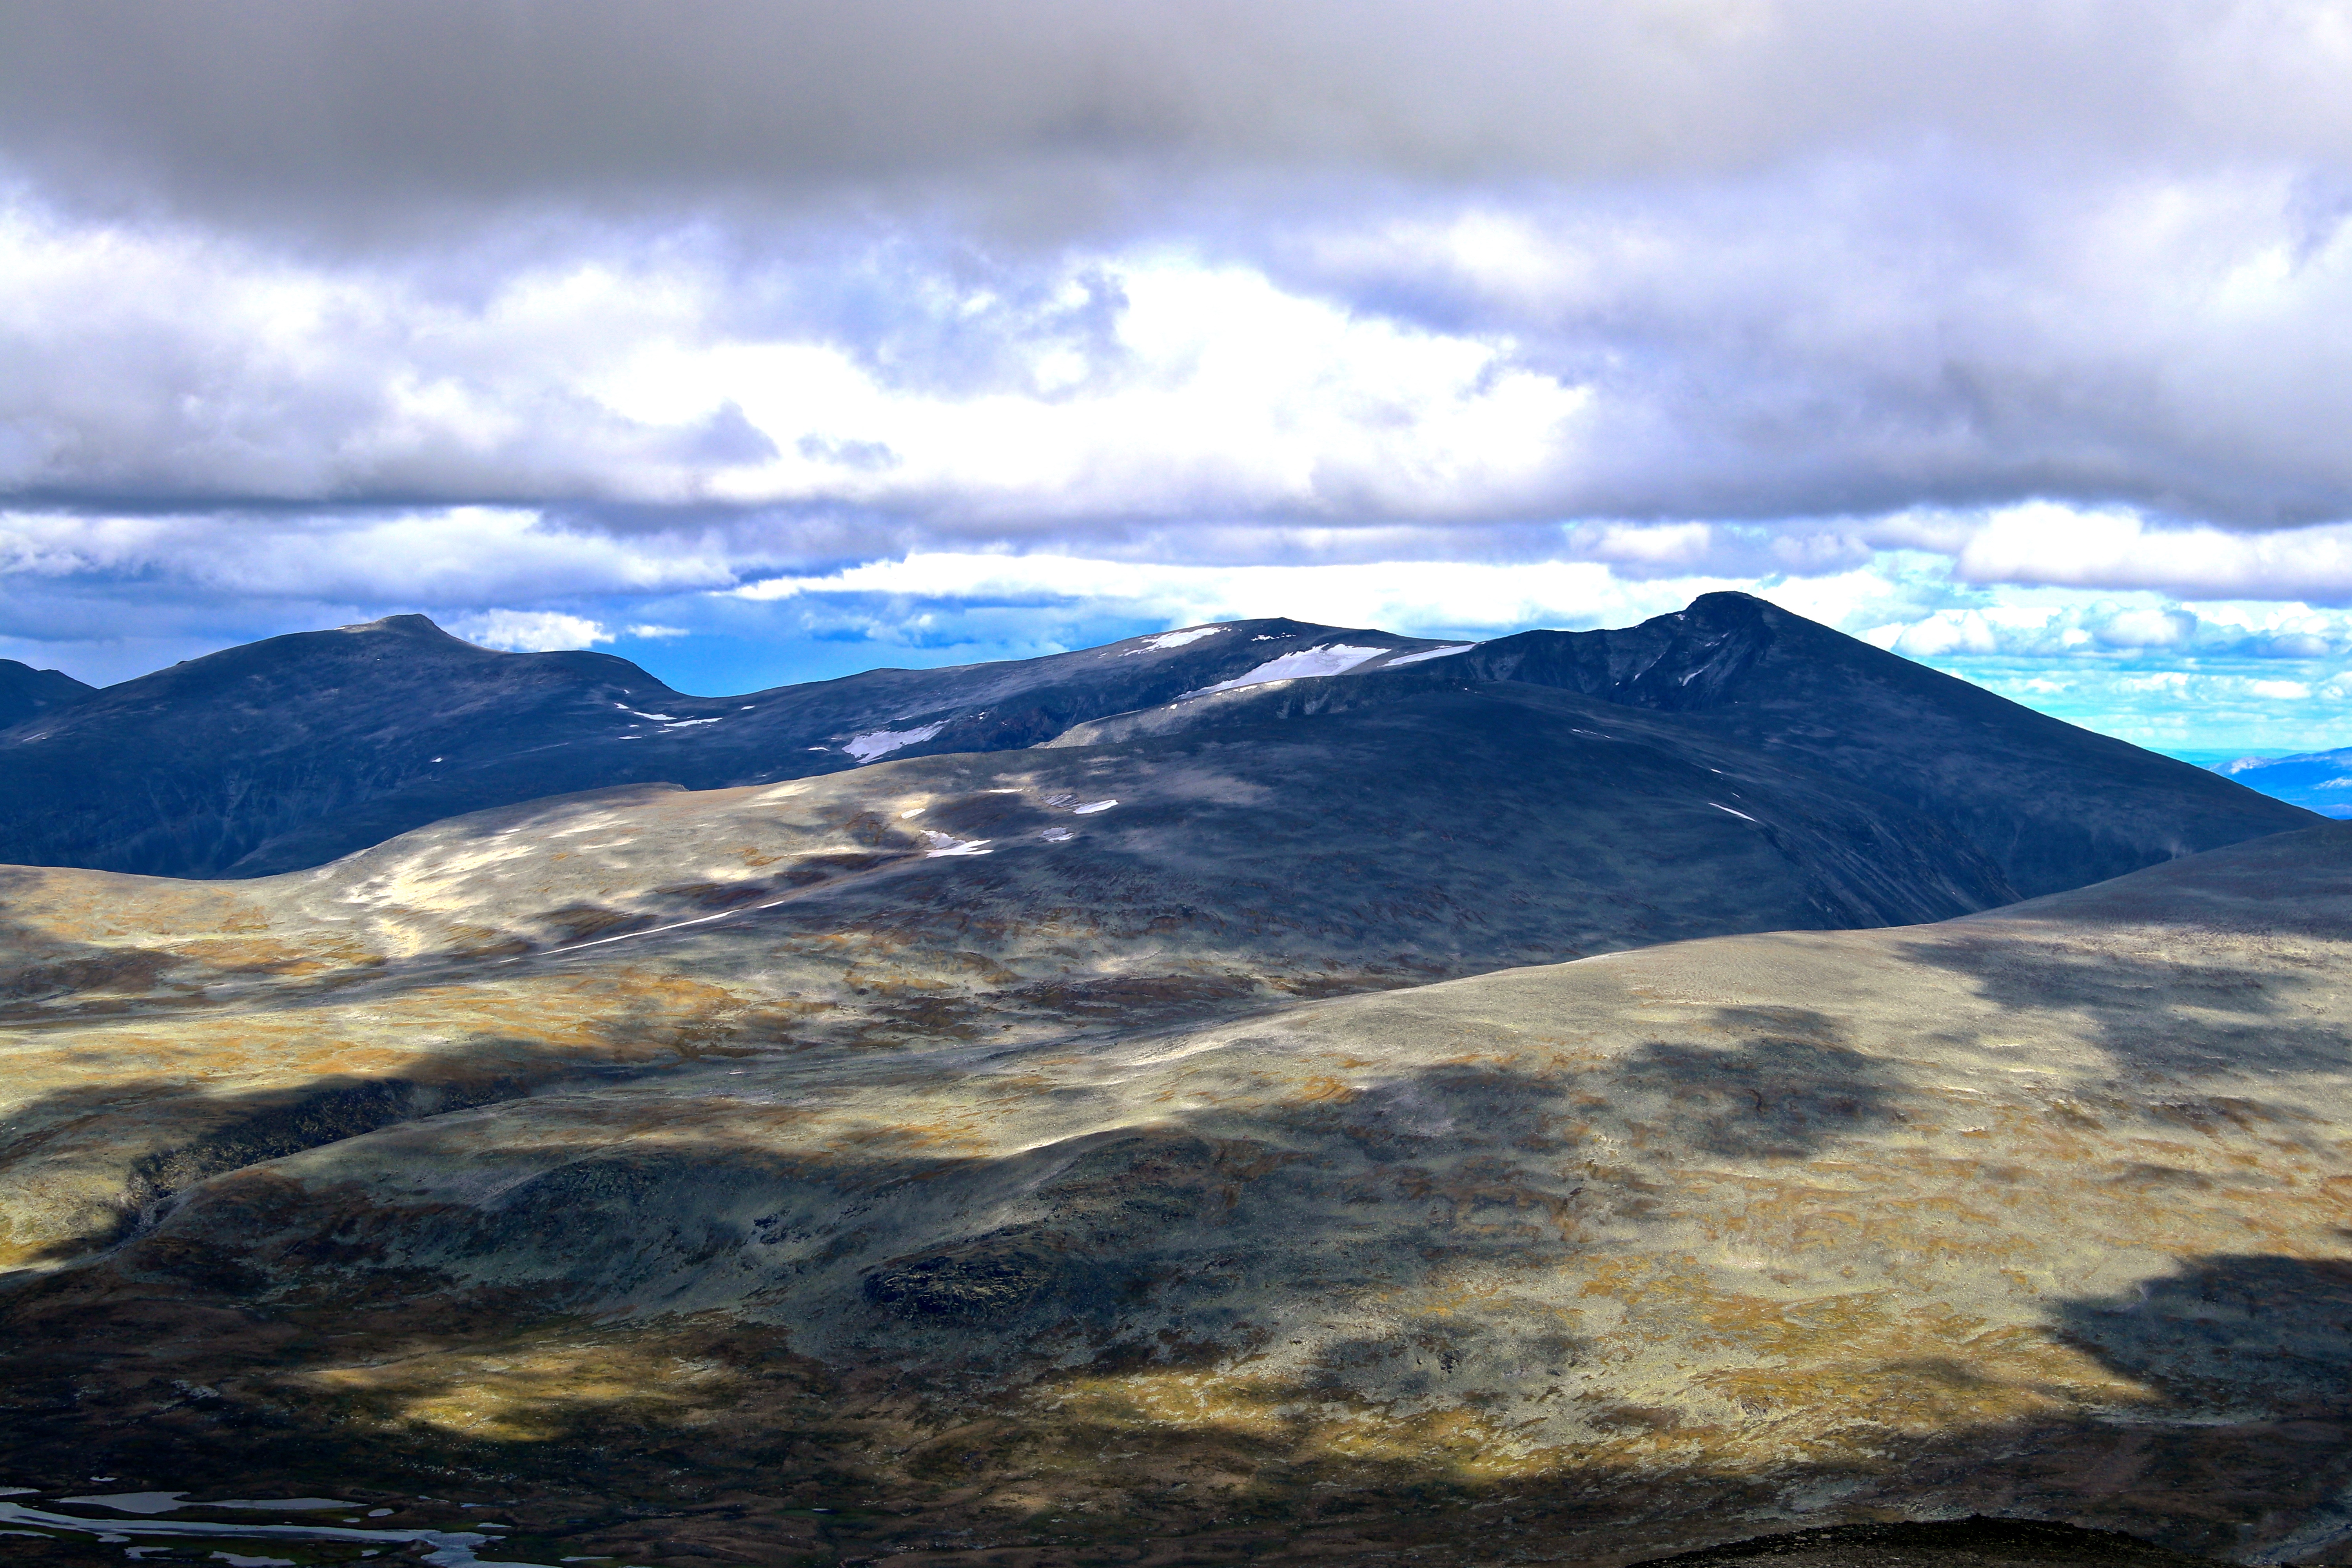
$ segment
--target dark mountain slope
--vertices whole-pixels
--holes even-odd
[[[2053,719],[1741,594],[1709,594],[1681,612],[1620,630],[1528,633],[1488,642],[1460,657],[1460,664],[1487,677],[1571,689],[1626,706],[1651,709],[1843,779],[1935,816],[1990,858],[2025,897],[2085,885],[2174,858],[2312,824],[2312,815],[2187,764]]]
[[[69,709],[43,716],[0,737],[0,858],[29,864],[70,864],[179,876],[215,876],[271,836],[443,772],[459,772],[488,756],[527,754],[563,745],[591,713],[656,705],[669,690],[625,660],[587,652],[501,655],[450,638],[421,617],[406,616],[345,630],[289,636],[230,649],[110,688]]]
[[[1078,725],[1024,757],[1023,766],[1062,770],[1084,757],[1097,794],[1132,798],[1151,788],[1151,771],[1184,759],[1212,763],[1252,791],[1248,811],[1187,821],[1182,849],[1153,847],[1157,877],[1257,879],[1312,906],[1355,900],[1413,864],[1412,900],[1450,888],[1491,935],[1527,923],[1506,953],[1460,969],[1540,962],[1615,947],[1748,930],[1855,928],[1930,921],[2011,902],[2020,897],[1995,864],[1932,816],[1793,761],[1663,716],[1523,683],[1478,681],[1442,664],[1237,691]],[[1314,868],[1339,858],[1360,867],[1339,883]],[[1132,833],[1135,817],[1123,810],[1104,826]]]
[[[13,726],[49,710],[76,703],[94,694],[97,689],[55,669],[37,669],[15,660],[0,659],[0,727]]]
[[[503,654],[460,642],[421,616],[404,616],[357,626],[266,639],[137,679],[0,734],[0,862],[89,868],[183,877],[257,876],[318,864],[446,816],[541,796],[630,783],[667,782],[700,789],[837,772],[877,758],[1024,747],[1086,719],[1155,703],[1237,677],[1286,654],[1340,644],[1365,656],[1434,646],[1416,639],[1270,620],[1150,637],[1045,658],[925,671],[887,669],[738,697],[696,698],[677,692],[625,659],[587,652]]]
[[[418,616],[267,640],[126,682],[0,732],[0,861],[196,877],[252,877],[315,866],[444,817],[555,795],[646,782],[704,788],[775,782],[917,756],[1021,749],[1117,714],[1177,709],[1188,727],[1252,711],[1215,687],[1283,679],[1307,701],[1373,700],[1433,689],[1557,688],[1760,751],[1940,823],[1950,843],[1970,847],[2021,896],[2092,882],[2164,859],[2306,824],[2309,815],[2199,770],[2055,721],[1740,595],[1710,595],[1685,612],[1618,631],[1528,633],[1468,648],[1276,619],[1192,628],[1048,658],[924,671],[889,669],[731,698],[679,694],[626,660],[592,653],[502,654],[459,642]]]

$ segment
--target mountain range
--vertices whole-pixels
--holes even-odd
[[[716,789],[829,773],[888,758],[1030,748],[1091,721],[1171,706],[1192,726],[1227,710],[1202,699],[1295,679],[1401,694],[1442,687],[1494,702],[1496,725],[1575,729],[1570,708],[1527,709],[1523,688],[1538,688],[1656,716],[1646,734],[1745,748],[1752,769],[1799,767],[1872,811],[1919,816],[1995,868],[2007,884],[1991,901],[2055,890],[2305,821],[2304,816],[2186,766],[2055,721],[1739,594],[1720,594],[1625,631],[1530,632],[1478,645],[1450,645],[1276,620],[1194,627],[1045,658],[929,671],[888,670],[729,698],[687,697],[623,659],[592,653],[499,654],[457,640],[417,616],[266,640],[50,705],[0,733],[0,860],[185,877],[257,877],[316,865],[446,816],[549,795],[639,782]]]

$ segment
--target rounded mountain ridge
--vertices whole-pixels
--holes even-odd
[[[729,697],[683,694],[624,658],[590,651],[507,653],[468,643],[415,613],[233,647],[48,708],[0,734],[0,861],[197,878],[261,876],[318,865],[445,817],[589,789],[662,783],[695,789],[767,784],[919,756],[1022,750],[1118,715],[1147,716],[1150,726],[1258,722],[1255,692],[1286,691],[1295,706],[1377,703],[1422,691],[1544,688],[1672,718],[1699,738],[1760,750],[1785,766],[1827,773],[1934,822],[2023,896],[2053,891],[2311,820],[2306,814],[2208,773],[2046,717],[1744,594],[1721,591],[1631,628],[1529,632],[1469,645],[1274,618],[1209,624],[1045,658],[925,670],[888,669]],[[1490,701],[1486,722],[1530,723],[1524,702]]]

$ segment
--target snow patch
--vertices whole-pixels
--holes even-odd
[[[947,834],[926,829],[921,836],[929,847],[926,852],[926,858],[985,855],[993,851],[982,847],[993,842],[988,839],[959,840]]]
[[[945,721],[904,731],[883,730],[854,736],[840,748],[862,763],[870,761],[889,752],[929,740],[944,728]]]
[[[1391,660],[1385,668],[1394,668],[1423,661],[1457,655],[1477,646],[1473,643],[1436,647],[1403,655]]]
[[[1182,694],[1182,700],[1276,681],[1341,674],[1387,652],[1386,648],[1333,645],[1284,654],[1240,677]]]
[[[1068,828],[1058,826],[1045,829],[1038,837],[1045,842],[1055,844],[1071,842],[1075,836]]]
[[[150,1515],[173,1511],[186,1506],[180,1500],[187,1494],[184,1491],[149,1491],[132,1493],[64,1497],[57,1500],[63,1503],[105,1507],[118,1511]],[[322,1506],[343,1506],[338,1502],[331,1502]]]
[[[1220,625],[1164,633],[1144,639],[1139,647],[1126,651],[1119,657],[1129,657],[1146,651],[1179,647],[1197,641],[1227,629]]]

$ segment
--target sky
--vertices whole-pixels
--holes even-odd
[[[15,0],[0,13],[0,655],[102,684],[252,638],[416,610],[486,646],[618,652],[683,689],[717,694],[856,671],[1029,656],[1205,620],[1270,615],[1451,638],[1625,624],[1736,587],[2066,718],[2163,750],[2284,752],[2352,743],[2352,0]]]

